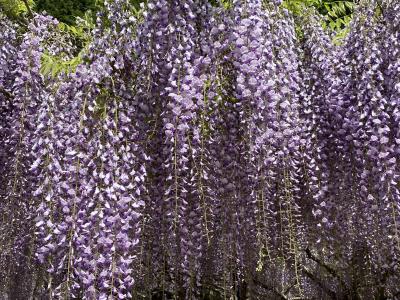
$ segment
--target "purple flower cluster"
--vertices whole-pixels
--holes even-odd
[[[358,293],[385,294],[393,295],[399,292],[389,284],[399,281],[398,271],[399,253],[398,235],[399,205],[399,185],[398,144],[396,140],[398,131],[398,112],[399,102],[395,95],[397,75],[393,74],[393,66],[398,64],[398,44],[393,37],[399,35],[398,28],[388,25],[394,23],[393,16],[398,9],[398,3],[394,2],[381,8],[374,3],[364,4],[360,7],[351,24],[350,32],[341,46],[334,46],[318,26],[318,21],[314,16],[304,29],[306,35],[303,53],[307,65],[303,70],[305,88],[302,92],[304,107],[303,115],[307,147],[305,154],[311,163],[308,167],[310,195],[315,201],[312,210],[318,230],[308,228],[313,240],[322,247],[314,249],[321,255],[330,255],[336,258],[328,262],[344,273],[359,272],[365,281],[372,284]],[[354,293],[352,286],[361,286],[359,279],[354,277],[342,278],[338,277],[339,292],[343,295]],[[376,12],[382,8],[382,16],[376,18]],[[383,286],[387,288],[387,293],[381,290]]]
[[[11,234],[9,225],[10,219],[9,213],[12,203],[9,199],[7,189],[8,191],[9,180],[8,176],[12,171],[12,166],[9,162],[12,153],[11,148],[5,145],[10,144],[10,139],[12,135],[13,112],[14,108],[12,91],[13,87],[13,82],[16,65],[16,60],[18,49],[17,33],[16,32],[17,28],[1,14],[0,19],[2,26],[0,33],[1,40],[0,45],[0,145],[0,171],[2,175],[0,181],[0,212],[3,216],[0,222],[1,226],[0,237],[0,241],[3,250],[0,253],[0,266],[2,271],[0,273],[0,286],[5,287],[11,275],[8,269],[10,264],[9,261],[14,255],[13,248],[13,239],[15,236]]]
[[[45,50],[41,43],[48,39],[58,22],[50,17],[37,15],[28,26],[28,30],[23,36],[20,44],[15,45],[14,58],[10,58],[9,62],[14,64],[14,69],[4,69],[6,78],[13,84],[3,86],[9,106],[6,111],[8,115],[5,119],[4,134],[2,141],[2,151],[9,153],[2,166],[4,170],[1,189],[5,191],[1,198],[3,219],[2,234],[7,235],[3,253],[8,259],[6,267],[5,281],[13,278],[13,284],[19,281],[25,282],[20,287],[11,293],[15,297],[26,297],[34,278],[36,265],[32,259],[32,252],[34,245],[34,212],[38,206],[38,199],[35,194],[35,188],[38,183],[37,168],[41,162],[41,153],[36,152],[37,142],[45,143],[45,137],[41,134],[47,121],[42,111],[48,107],[50,100],[48,93],[51,83],[46,84],[46,79],[40,74],[41,57]],[[9,55],[17,37],[15,33],[9,36],[10,40],[10,46],[3,46],[4,55]]]

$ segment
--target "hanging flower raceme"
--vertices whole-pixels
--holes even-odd
[[[335,160],[337,164],[331,165],[329,178],[331,194],[336,196],[332,199],[332,216],[335,221],[335,232],[350,242],[346,245],[332,245],[333,252],[339,249],[345,262],[363,255],[357,252],[369,247],[372,253],[379,248],[381,234],[376,231],[381,218],[376,210],[379,204],[375,201],[379,198],[384,199],[382,191],[382,183],[379,183],[381,158],[385,158],[379,152],[386,153],[385,120],[387,115],[385,111],[386,97],[383,92],[382,54],[379,48],[381,27],[373,20],[374,4],[365,7],[353,21],[353,30],[340,50],[341,63],[337,69],[338,80],[332,85],[331,92],[329,96],[334,130],[331,136],[337,148],[336,152],[340,154]],[[360,212],[357,218],[353,218],[356,211]]]
[[[10,122],[10,129],[6,135],[2,148],[10,154],[4,165],[7,170],[3,175],[5,184],[3,188],[6,194],[2,201],[4,205],[3,220],[7,227],[1,230],[8,235],[9,244],[4,247],[4,252],[13,251],[12,258],[9,258],[7,269],[9,273],[5,277],[12,276],[29,285],[33,278],[23,280],[23,276],[32,276],[34,266],[31,251],[33,244],[32,226],[34,222],[37,199],[33,194],[37,183],[36,168],[39,163],[39,158],[33,150],[36,139],[36,127],[45,127],[47,122],[41,114],[41,108],[47,104],[48,88],[45,78],[40,74],[41,58],[44,52],[43,43],[51,35],[51,31],[56,27],[57,21],[49,17],[36,15],[29,25],[28,30],[24,35],[15,57],[14,83],[10,91],[12,106]],[[20,293],[19,297],[25,297],[23,293],[29,293],[29,287],[22,288],[15,290],[15,294]]]
[[[299,272],[301,251],[303,247],[303,229],[300,220],[300,208],[304,204],[300,196],[302,171],[301,166],[301,146],[302,124],[300,117],[299,90],[300,84],[299,63],[299,54],[296,49],[297,45],[294,22],[287,10],[279,7],[273,7],[271,15],[272,49],[274,54],[272,58],[275,65],[273,72],[276,81],[271,83],[271,90],[268,104],[269,114],[267,118],[270,129],[268,138],[271,144],[266,160],[270,160],[274,178],[271,183],[273,190],[272,196],[266,200],[274,204],[269,205],[276,215],[275,221],[278,229],[270,233],[274,241],[274,246],[280,251],[276,254],[283,259],[291,268],[287,274],[282,274],[283,277],[288,276],[295,282],[296,289],[291,292],[302,295],[302,280]]]
[[[271,36],[265,35],[265,21],[266,17],[262,9],[260,1],[251,1],[244,4],[239,2],[235,6],[235,26],[232,39],[236,45],[233,51],[234,65],[237,69],[237,83],[235,96],[238,102],[234,104],[240,111],[238,118],[241,128],[238,132],[242,139],[242,144],[238,139],[238,154],[245,162],[238,161],[237,179],[237,207],[241,207],[243,211],[235,210],[236,228],[231,228],[239,234],[237,245],[237,254],[242,265],[246,264],[250,269],[254,269],[254,258],[258,253],[244,253],[248,250],[254,250],[254,248],[246,246],[254,244],[256,240],[256,195],[252,193],[255,187],[256,178],[252,178],[257,171],[257,165],[260,154],[260,149],[254,150],[257,146],[257,138],[263,130],[263,118],[265,106],[264,98],[268,92],[263,67],[268,64],[268,59],[265,55],[270,41]],[[249,258],[253,258],[253,268],[251,264]]]
[[[12,95],[13,84],[15,77],[15,70],[18,45],[17,38],[16,27],[14,24],[7,20],[5,16],[0,15],[1,21],[3,25],[1,32],[0,57],[0,112],[1,116],[0,131],[0,139],[2,146],[6,143],[11,134],[11,130],[13,105],[13,93]],[[7,168],[7,161],[10,155],[7,151],[7,147],[0,147],[0,171],[2,174],[6,174],[10,172]],[[6,195],[5,194],[7,183],[5,175],[1,180],[1,205],[4,203]]]
[[[332,192],[328,192],[328,182],[330,171],[329,161],[338,160],[337,153],[337,148],[332,137],[334,128],[340,126],[340,121],[334,121],[341,117],[342,99],[330,100],[341,96],[340,89],[342,82],[336,72],[336,68],[340,69],[340,63],[337,57],[337,50],[326,33],[322,30],[321,21],[310,10],[304,18],[303,27],[304,33],[303,50],[301,102],[301,116],[303,123],[303,134],[301,144],[301,149],[303,157],[302,164],[305,171],[302,181],[304,186],[304,190],[302,196],[304,203],[302,212],[303,218],[307,218],[308,230],[310,235],[315,234],[315,242],[321,242],[320,231],[330,228],[333,205],[332,200],[328,201]],[[329,233],[325,236],[329,239]],[[318,228],[317,232],[313,231]]]
[[[0,214],[3,216],[0,222],[0,244],[7,245],[10,239],[9,232],[9,220],[5,217],[9,214],[10,206],[8,202],[8,190],[9,180],[7,174],[11,174],[12,170],[12,164],[9,164],[9,160],[12,155],[11,149],[7,145],[12,135],[13,113],[14,108],[12,91],[15,74],[16,61],[18,48],[17,33],[17,27],[4,16],[0,13],[0,21],[2,25],[0,32],[0,123],[0,171],[2,175],[0,181]],[[0,287],[8,286],[9,276],[9,259],[14,255],[11,248],[4,247],[0,255],[1,272],[0,275]]]
[[[369,186],[363,184],[362,193],[367,200],[363,203],[374,216],[367,219],[370,224],[366,238],[373,254],[372,262],[375,276],[384,280],[399,280],[398,276],[400,253],[400,242],[398,230],[400,213],[399,208],[400,193],[399,188],[399,157],[398,136],[399,132],[398,113],[399,109],[398,86],[398,75],[394,70],[398,70],[400,62],[398,39],[399,35],[398,21],[394,17],[399,11],[399,1],[386,2],[384,18],[374,25],[375,32],[374,43],[369,46],[369,55],[366,61],[369,65],[367,89],[371,89],[368,112],[364,110],[362,115],[363,135],[367,136],[365,169],[363,179],[367,178]],[[389,234],[385,234],[387,228],[391,228]]]
[[[54,124],[52,130],[55,133],[52,140],[56,145],[57,151],[50,158],[52,168],[44,174],[51,174],[51,178],[56,181],[52,188],[45,191],[45,197],[38,213],[45,218],[37,223],[38,234],[41,238],[38,256],[41,261],[47,261],[48,266],[50,293],[57,296],[68,295],[86,299],[116,297],[130,297],[134,281],[132,263],[138,261],[137,249],[140,233],[140,215],[143,205],[141,198],[144,191],[143,183],[146,172],[142,163],[143,153],[138,152],[139,129],[135,123],[136,107],[128,105],[132,99],[128,86],[134,85],[132,73],[123,71],[126,66],[132,67],[133,62],[131,57],[120,57],[123,49],[131,46],[134,40],[128,36],[119,43],[120,51],[107,51],[114,47],[118,32],[112,33],[98,29],[96,42],[90,46],[92,49],[88,64],[80,66],[58,90],[56,96],[57,102]],[[133,18],[125,24],[127,32],[132,30]],[[98,28],[102,27],[102,20],[99,20]],[[110,11],[110,17],[116,12]]]
[[[202,239],[202,213],[200,207],[201,196],[196,185],[197,176],[205,176],[194,172],[200,166],[196,165],[198,152],[201,148],[198,124],[198,114],[204,105],[203,90],[207,76],[202,71],[205,57],[200,57],[195,48],[199,34],[196,30],[196,21],[201,15],[197,16],[196,4],[190,1],[183,4],[176,2],[170,4],[170,13],[174,15],[169,24],[168,41],[172,47],[166,59],[171,68],[169,74],[168,83],[165,88],[168,98],[164,111],[161,115],[164,126],[164,147],[163,152],[165,156],[163,165],[165,172],[171,174],[166,178],[164,195],[165,207],[165,220],[167,228],[171,233],[166,236],[171,256],[176,258],[171,261],[171,272],[178,294],[181,283],[186,291],[187,297],[194,297],[198,296],[196,289],[199,283],[198,276],[199,260],[201,256]],[[200,10],[204,7],[198,3]]]
[[[389,252],[393,257],[391,264],[392,266],[391,272],[393,273],[396,279],[398,279],[399,267],[400,243],[399,228],[400,216],[399,185],[398,185],[400,173],[400,87],[400,79],[399,75],[400,63],[400,47],[399,40],[400,36],[399,25],[399,21],[396,17],[400,10],[400,3],[394,0],[387,8],[387,15],[385,15],[384,26],[386,25],[385,38],[388,42],[382,45],[383,47],[382,51],[385,55],[388,67],[383,71],[386,85],[387,101],[387,112],[389,116],[388,124],[390,129],[389,140],[389,153],[386,159],[386,184],[389,201],[392,214],[390,222],[391,233],[390,231],[391,248]]]

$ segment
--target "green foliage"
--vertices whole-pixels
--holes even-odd
[[[56,18],[60,21],[69,24],[74,24],[77,17],[83,17],[86,11],[91,10],[97,10],[98,0],[60,0],[56,1],[52,0],[36,0],[36,11],[40,12],[45,11]]]
[[[322,25],[324,29],[330,30],[336,34],[333,38],[334,43],[339,44],[342,40],[347,34],[349,29],[349,24],[351,20],[354,9],[355,4],[353,0],[285,0],[283,4],[286,8],[292,11],[295,16],[302,16],[305,12],[307,10],[311,8],[315,9],[318,12],[324,17],[324,21]]]
[[[323,15],[327,15],[328,19],[327,25],[333,30],[337,32],[347,27],[351,19],[352,13],[354,9],[354,3],[351,1],[337,1],[329,0],[331,1],[326,1],[318,7],[318,11]]]
[[[40,70],[42,75],[46,76],[55,77],[62,73],[69,73],[75,71],[76,67],[82,62],[82,57],[81,53],[73,58],[68,60],[63,60],[61,57],[49,55],[48,53],[44,53],[41,58],[41,68]]]
[[[291,11],[296,15],[299,16],[303,14],[305,8],[309,8],[313,7],[322,15],[326,16],[326,22],[333,30],[347,26],[349,19],[351,16],[354,9],[354,0],[285,0],[283,5]]]
[[[75,44],[79,50],[91,41],[91,31],[95,26],[93,19],[93,11],[87,11],[83,17],[77,17],[76,21],[74,25],[70,25],[62,22],[59,23],[59,30],[75,39]]]
[[[321,14],[327,16],[327,21],[323,24],[325,28],[328,27],[337,34],[333,38],[333,42],[336,44],[340,44],[349,31],[349,26],[352,16],[354,9],[354,1],[337,1],[331,0],[329,1],[325,1],[322,6],[318,9]]]
[[[137,9],[139,8],[141,3],[145,2],[147,1],[141,0],[130,0],[131,4]]]
[[[91,40],[91,31],[94,27],[92,13],[88,10],[82,18],[77,17],[76,25],[71,25],[60,22],[58,26],[61,35],[68,36],[72,40],[74,40],[74,44],[79,51],[73,58],[67,58],[62,55],[55,56],[48,53],[44,54],[41,59],[41,73],[45,76],[55,77],[62,73],[69,73],[74,71],[79,64],[83,62],[83,55],[87,50],[87,46]]]
[[[9,18],[16,20],[21,19],[21,16],[25,15],[27,12],[27,8],[25,4],[22,0],[0,0],[0,10],[4,12]],[[28,0],[27,2],[28,4],[31,8],[35,6],[35,2],[32,0]]]

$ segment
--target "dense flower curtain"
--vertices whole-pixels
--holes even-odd
[[[400,296],[400,52],[399,1],[360,1],[347,37],[339,44],[333,43],[329,31],[322,29],[320,16],[310,9],[296,19],[278,1],[236,0],[228,5],[214,5],[202,0],[151,0],[138,11],[125,0],[107,0],[103,11],[98,14],[92,42],[87,46],[82,62],[75,70],[51,75],[40,72],[44,55],[62,56],[66,60],[73,59],[76,48],[71,38],[60,32],[58,21],[46,15],[34,15],[26,29],[0,15],[0,299],[376,299],[395,299]]]

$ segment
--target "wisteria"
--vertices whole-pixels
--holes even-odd
[[[24,24],[11,20],[0,12],[0,299],[399,299],[400,295],[400,6],[399,0],[359,1],[346,37],[338,44],[329,29],[322,27],[322,17],[312,9],[305,9],[302,17],[295,16],[279,1],[243,0],[209,2],[204,0],[151,0],[135,8],[128,0],[106,0],[96,19],[89,44],[80,50],[68,33],[63,32],[57,20],[45,14],[32,13]],[[42,71],[46,57],[60,57],[64,61],[72,60],[78,51],[82,61],[75,68],[51,74]]]

